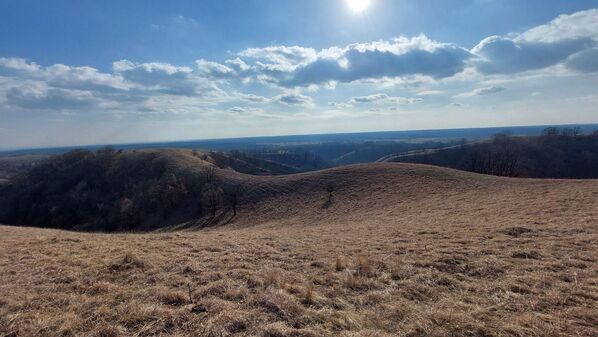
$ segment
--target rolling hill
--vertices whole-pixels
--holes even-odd
[[[570,204],[571,193],[587,202],[577,202],[575,212],[592,210],[597,184],[596,180],[554,180],[510,179],[481,175],[426,165],[387,163],[352,165],[318,171],[282,176],[259,176],[244,174],[233,169],[224,155],[186,150],[161,149],[119,153],[75,152],[53,158],[14,180],[2,193],[0,221],[11,224],[84,230],[112,231],[117,230],[152,230],[171,226],[200,228],[230,223],[241,227],[271,222],[292,221],[298,217],[302,223],[326,221],[352,221],[361,218],[371,221],[372,217],[386,217],[391,221],[400,214],[410,215],[416,207],[436,214],[460,208],[465,215],[473,208],[499,220],[509,210],[538,221],[552,210],[561,210]],[[541,205],[545,213],[525,212]],[[525,206],[513,194],[526,197]],[[238,208],[236,216],[232,208]]]
[[[183,150],[149,150],[132,152],[83,154],[55,159],[12,181],[10,190],[1,195],[4,202],[21,204],[32,199],[36,210],[3,213],[3,223],[36,225],[100,231],[159,230],[153,233],[87,233],[49,229],[0,226],[0,336],[126,336],[133,335],[168,336],[593,336],[596,332],[598,276],[598,180],[557,180],[496,177],[425,165],[397,163],[360,164],[284,176],[255,176],[238,172],[209,154]],[[126,211],[157,202],[159,207],[133,217]],[[115,199],[106,213],[95,213],[94,202]],[[59,209],[61,202],[80,213],[68,219],[68,212]],[[56,223],[57,215],[73,223]],[[231,202],[231,188],[235,187],[236,203]],[[177,200],[166,210],[165,201]]]

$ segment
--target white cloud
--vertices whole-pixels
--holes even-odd
[[[352,103],[363,103],[386,104],[402,104],[400,105],[408,104],[412,104],[422,102],[423,100],[422,98],[404,97],[396,97],[390,96],[386,94],[381,93],[379,94],[374,94],[366,96],[362,96],[354,97],[349,101]]]
[[[531,29],[521,34],[511,34],[507,36],[493,36],[483,39],[471,52],[479,57],[472,64],[483,74],[510,74],[528,71],[540,70],[557,65],[562,64],[576,71],[585,72],[593,72],[598,70],[598,61],[596,49],[598,45],[598,8],[575,13],[570,15],[561,15],[549,23]]]
[[[38,109],[62,111],[72,109],[80,109],[94,107],[106,107],[107,100],[131,100],[131,86],[120,76],[115,74],[103,73],[92,67],[75,67],[59,64],[44,67],[20,58],[0,58],[0,76],[4,76],[3,86],[4,100],[0,100],[11,106],[26,109]]]
[[[48,67],[43,67],[21,58],[0,58],[0,75],[8,76],[24,80],[31,80],[42,81],[52,86],[60,88],[71,89],[108,90],[127,90],[128,86],[124,82],[122,78],[113,74],[101,73],[97,69],[90,67],[74,67],[61,64],[55,64]]]
[[[598,41],[598,9],[591,9],[574,13],[569,15],[565,14],[559,16],[550,22],[546,24],[535,27],[523,33],[517,37],[517,40],[551,43],[567,39],[591,38]]]
[[[251,68],[249,65],[239,58],[237,57],[238,58],[226,60],[225,63],[230,67],[234,69],[237,73],[241,73],[249,71]]]
[[[0,60],[0,69],[3,69],[5,74],[8,71],[17,71],[34,72],[40,70],[40,66],[35,63],[28,63],[25,59],[21,58],[5,58],[1,57]]]
[[[237,59],[225,61],[226,65],[210,63],[211,68],[219,70],[219,77],[227,77],[233,73],[240,79],[254,78],[257,82],[287,88],[334,84],[355,82],[366,83],[388,83],[392,86],[411,78],[418,78],[417,82],[446,79],[465,72],[472,67],[484,75],[499,75],[541,70],[562,64],[572,70],[583,72],[594,72],[598,67],[596,55],[598,46],[598,8],[559,17],[548,23],[519,34],[515,33],[504,36],[491,36],[482,40],[471,51],[454,44],[434,41],[422,34],[411,38],[406,37],[340,46],[334,46],[317,51],[312,48],[297,46],[273,46],[247,49],[239,53]]]
[[[559,64],[567,60],[568,57],[592,47],[596,42],[588,38],[576,39],[572,40],[566,39],[549,43],[543,42],[538,42],[520,41],[498,36],[492,36],[482,41],[471,51],[480,57],[474,61],[476,67],[482,74],[510,74],[534,70],[539,70]]]
[[[246,102],[253,103],[266,103],[270,101],[270,99],[266,97],[253,94],[245,94],[239,93],[238,95],[239,99],[240,99]]]
[[[313,101],[311,97],[295,93],[287,93],[274,97],[274,101],[284,105],[291,106],[295,105],[302,106],[306,106],[310,105],[314,102]]]
[[[373,80],[391,80],[395,78],[420,77],[443,78],[452,76],[462,71],[466,65],[466,60],[472,56],[467,50],[450,43],[441,43],[428,39],[424,34],[412,38],[400,37],[392,40],[353,44],[343,47],[336,46],[318,51],[312,48],[296,46],[271,46],[263,48],[250,48],[239,53],[239,57],[225,61],[226,65],[199,59],[198,64],[205,75],[215,78],[226,78],[234,74],[240,80],[253,76],[260,83],[274,84],[283,87],[312,87],[319,84],[333,89],[338,83]]]
[[[242,107],[236,106],[229,109],[229,112],[242,115],[249,114],[259,113],[263,112],[263,109],[250,107]]]
[[[465,98],[477,96],[484,96],[496,94],[505,90],[506,90],[506,88],[498,86],[489,86],[491,87],[486,87],[478,88],[469,92],[467,92],[460,94],[454,97]]]
[[[350,101],[353,103],[373,103],[382,101],[386,101],[389,97],[388,95],[384,94],[371,94],[373,95],[363,96],[353,97]]]
[[[326,83],[331,81],[348,83],[361,80],[402,77],[420,75],[439,79],[453,76],[465,69],[466,62],[471,56],[468,50],[449,43],[441,43],[428,39],[424,34],[413,38],[402,37],[392,40],[350,45],[344,48],[334,48],[334,53],[327,49],[321,52],[317,60],[297,68],[294,73],[279,81],[282,86],[306,86],[312,84]]]
[[[82,90],[72,90],[48,87],[42,83],[34,83],[30,82],[25,85],[12,87],[6,94],[7,102],[10,105],[26,109],[61,110],[89,108],[98,104],[99,100],[93,96],[91,92]]]
[[[317,52],[312,48],[308,48],[297,46],[271,46],[264,48],[250,48],[239,53],[240,56],[257,60],[266,68],[270,67],[278,69],[291,71],[298,66],[316,61],[317,57]]]
[[[328,106],[334,109],[347,109],[352,107],[352,105],[348,103],[338,102],[330,102],[329,101]]]
[[[148,99],[140,104],[134,104],[132,112],[151,113],[155,115],[160,114],[189,115],[188,114],[198,115],[199,114],[203,115],[216,112],[216,109],[213,108],[213,103],[210,98],[173,95],[154,95],[147,98]]]
[[[417,93],[418,96],[427,96],[440,95],[444,93],[444,91],[440,90],[425,90]]]
[[[144,103],[160,95],[188,96],[202,98],[202,104],[212,104],[216,101],[227,99],[227,95],[215,83],[204,78],[189,67],[180,67],[165,63],[143,63],[139,64],[126,60],[113,62],[113,73],[105,73],[88,66],[76,67],[60,64],[56,64],[45,67],[21,58],[0,58],[0,76],[3,80],[0,96],[0,101],[15,107],[27,109],[41,109],[62,111],[67,110],[79,110],[94,107],[102,111],[136,111],[146,109]]]
[[[523,76],[547,76],[598,72],[598,8],[562,16],[525,32],[485,38],[470,51],[452,43],[435,41],[423,35],[339,46],[319,50],[300,46],[270,46],[263,48],[249,48],[224,61],[199,59],[189,67],[160,62],[138,63],[127,60],[115,61],[111,71],[103,71],[87,66],[77,67],[61,64],[45,66],[20,58],[0,57],[0,106],[8,105],[22,109],[73,110],[95,109],[110,112],[134,112],[145,111],[171,113],[211,112],[257,114],[272,103],[280,104],[277,110],[292,110],[294,106],[315,107],[314,99],[303,94],[339,101],[327,103],[335,114],[359,104],[370,104],[373,109],[423,102],[423,97],[435,95],[433,102],[439,101],[464,83],[480,88],[454,96],[463,98],[496,94],[504,90],[498,83],[516,89],[515,85],[506,85],[504,81],[520,81]],[[181,26],[198,24],[183,17],[174,17],[170,24]],[[415,97],[391,96],[380,92],[396,92],[400,89]],[[337,98],[330,98],[323,88],[337,92]],[[351,97],[356,92],[375,92],[371,95]],[[354,89],[345,91],[348,82]],[[526,73],[520,76],[510,76],[519,73]],[[238,106],[230,108],[232,102]]]
[[[216,62],[207,61],[202,59],[196,61],[196,64],[200,72],[205,75],[218,78],[222,78],[231,77],[237,73],[231,68]]]
[[[147,89],[166,94],[174,95],[193,96],[201,93],[200,89],[207,89],[210,85],[194,74],[192,69],[188,67],[180,67],[165,63],[156,62],[150,63],[134,63],[128,60],[122,60],[113,63],[113,68],[114,72],[122,76],[125,80],[142,86]]]

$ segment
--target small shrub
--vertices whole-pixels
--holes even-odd
[[[304,296],[302,302],[302,303],[306,305],[310,305],[314,304],[314,287],[312,283],[307,283],[304,289]]]
[[[157,299],[162,303],[167,305],[178,306],[184,305],[188,301],[188,297],[182,292],[170,289],[164,288],[160,288],[156,293]]]
[[[273,269],[269,269],[263,274],[262,284],[264,288],[267,288],[271,286],[279,286],[280,280],[280,272],[277,270]]]
[[[355,271],[358,276],[368,277],[372,277],[374,274],[374,270],[372,262],[366,257],[364,256],[359,256],[356,260],[356,269]]]
[[[335,263],[335,270],[338,271],[342,271],[346,269],[347,268],[345,260],[342,256],[338,255],[337,255]]]
[[[363,279],[356,276],[352,273],[351,272],[347,272],[343,280],[343,283],[346,288],[353,290],[362,290],[368,287],[366,285],[363,280]]]
[[[109,269],[114,272],[128,270],[138,268],[145,268],[145,263],[134,254],[130,252],[128,252],[123,255],[123,257],[116,262],[110,265]]]

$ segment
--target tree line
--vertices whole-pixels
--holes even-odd
[[[513,177],[558,178],[598,178],[598,130],[585,135],[580,128],[562,128],[548,127],[538,136],[513,136],[507,133],[496,134],[488,141],[476,143],[470,143],[462,142],[460,146],[399,158],[395,161],[429,164],[464,170],[484,174]]]

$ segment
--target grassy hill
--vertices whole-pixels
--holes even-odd
[[[233,157],[220,153],[167,149],[118,152],[108,148],[96,152],[79,150],[52,157],[36,165],[31,169],[11,179],[10,183],[0,187],[0,218],[4,223],[68,229],[106,231],[125,230],[149,230],[197,219],[214,222],[216,217],[237,206],[232,203],[255,202],[260,195],[247,194],[247,199],[241,191],[251,190],[257,175],[290,173],[294,170],[279,164],[254,158]]]
[[[595,185],[594,181],[511,180],[422,165],[390,163],[352,165],[318,171],[282,176],[258,176],[241,173],[231,167],[230,160],[222,154],[202,153],[191,150],[174,150],[162,149],[119,153],[107,150],[98,152],[78,151],[51,158],[14,180],[0,193],[0,221],[9,224],[68,229],[105,231],[144,231],[162,228],[200,228],[231,223],[240,226],[300,218],[305,222],[329,221],[325,218],[353,220],[354,211],[368,219],[380,213],[399,214],[415,204],[431,213],[442,205],[460,208],[465,212],[472,207],[488,209],[487,214],[500,215],[506,208],[521,213],[524,209],[517,200],[511,204],[512,187],[531,195],[526,204],[536,202],[555,208],[563,208],[558,195],[567,195],[570,188],[577,185],[582,190]],[[549,205],[546,198],[553,195],[554,203]],[[241,168],[251,172],[253,167],[248,164]],[[534,196],[542,196],[535,201]]]
[[[187,149],[114,153],[106,174],[97,179],[114,179],[108,187],[88,178],[94,166],[65,165],[59,160],[43,170],[47,177],[71,177],[69,184],[44,180],[33,174],[12,183],[11,195],[25,198],[32,191],[44,191],[36,201],[44,212],[36,213],[41,227],[56,214],[68,214],[55,209],[49,196],[65,190],[75,208],[82,208],[95,192],[105,189],[121,200],[120,192],[134,203],[152,201],[145,186],[177,187],[168,175],[173,174],[187,191],[166,217],[161,205],[131,229],[160,229],[160,233],[85,233],[48,229],[0,226],[0,336],[21,336],[391,336],[595,336],[598,294],[598,226],[598,180],[566,180],[503,178],[417,164],[387,163],[355,165],[285,176],[256,176],[240,173],[215,161],[211,154],[195,153]],[[230,202],[222,201],[213,217],[204,186],[208,181],[211,189],[241,187],[235,217]],[[201,216],[190,206],[203,197]],[[87,159],[104,163],[102,152]],[[99,219],[91,213],[80,213],[90,219]],[[71,174],[84,166],[85,174]],[[193,190],[195,178],[202,190]],[[82,229],[105,229],[76,225]],[[133,175],[143,167],[144,175]],[[92,187],[80,188],[81,181]]]

